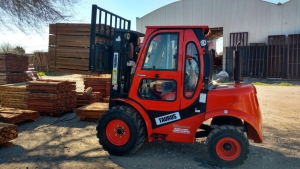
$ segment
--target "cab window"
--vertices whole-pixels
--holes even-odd
[[[176,81],[172,80],[168,80],[160,79],[159,80],[155,79],[142,79],[140,84],[139,87],[138,96],[142,99],[158,100],[169,101],[173,101],[176,99],[177,87]]]
[[[151,70],[177,70],[177,66],[178,60],[177,56],[178,50],[178,36],[180,36],[176,33],[165,33],[163,34],[159,34],[153,37],[150,42],[148,46],[146,56],[144,60],[142,69]]]
[[[187,98],[192,98],[193,94],[194,95],[196,88],[198,84],[199,74],[200,67],[199,66],[199,53],[195,44],[196,43],[190,42],[189,42],[186,47],[185,62],[185,66],[184,85],[184,96]]]

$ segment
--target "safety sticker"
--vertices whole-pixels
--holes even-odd
[[[115,51],[113,61],[113,65],[112,80],[112,85],[117,85],[117,82],[118,78],[117,80],[118,70],[118,53],[116,52]]]
[[[201,93],[199,98],[199,102],[202,103],[206,103],[206,94],[205,93]]]

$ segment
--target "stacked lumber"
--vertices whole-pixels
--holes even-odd
[[[0,108],[0,122],[15,124],[26,121],[34,121],[40,116],[39,112],[30,110],[24,110],[12,108]]]
[[[27,75],[25,72],[28,68],[28,57],[26,56],[7,53],[3,54],[0,54],[0,84],[18,83],[22,82],[26,82],[28,79]]]
[[[18,137],[18,130],[16,125],[4,123],[0,123],[0,144],[2,144],[10,141]]]
[[[16,108],[23,109],[27,109],[27,99],[28,93],[26,90],[26,83],[15,83],[17,84],[12,84],[0,85],[0,98],[1,106],[3,107]]]
[[[93,76],[89,77],[85,77],[84,80],[85,89],[89,87],[91,87],[92,88],[94,92],[100,92],[101,97],[104,98],[108,97],[110,95],[111,77],[109,76],[102,76],[104,77],[98,76]]]
[[[36,71],[49,71],[49,57],[48,52],[35,52],[33,58],[33,65]]]
[[[91,121],[97,121],[109,108],[109,104],[107,103],[103,103],[97,102],[86,106],[81,107],[76,109],[76,116],[82,120]]]
[[[26,88],[29,93],[28,96],[28,109],[38,111],[42,115],[60,117],[64,113],[68,112],[76,108],[76,82],[63,81],[53,80],[39,80],[37,81],[31,81],[26,83],[27,87]]]
[[[83,92],[77,92],[76,95],[77,103],[77,107],[80,107],[88,105],[93,103],[102,101],[102,99],[100,93],[101,92],[93,92],[89,94],[87,94]]]
[[[49,24],[49,45],[50,69],[53,73],[54,72],[78,73],[83,74],[89,74],[90,72],[88,71],[89,67],[90,30],[90,24],[82,24],[59,23],[55,24]],[[96,36],[95,44],[99,42],[106,43],[113,43],[110,39],[101,38]],[[100,25],[100,33],[104,35],[104,25]],[[108,35],[110,27],[106,25],[106,35]],[[98,30],[99,26],[98,24],[95,29]],[[113,36],[113,29],[112,34]]]

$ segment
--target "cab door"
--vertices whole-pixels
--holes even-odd
[[[134,100],[142,106],[150,117],[153,128],[157,128],[181,119],[179,112],[182,92],[182,75],[181,71],[182,67],[182,54],[183,30],[160,30],[156,31],[146,39],[145,46],[140,57],[140,61],[137,65],[132,84],[133,84],[130,90],[129,98]]]
[[[181,105],[180,109],[185,111],[186,116],[192,116],[206,112],[204,110],[205,105],[206,95],[202,94],[201,91],[203,87],[203,78],[204,66],[210,66],[203,64],[204,53],[206,45],[206,39],[199,39],[203,42],[200,43],[198,38],[195,33],[195,30],[191,29],[187,29],[184,33],[185,39],[183,43],[184,47],[183,61],[184,65],[183,66],[184,68],[182,72],[183,82],[183,91],[181,99]]]

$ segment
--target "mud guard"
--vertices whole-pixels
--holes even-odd
[[[135,102],[129,99],[121,98],[117,98],[119,99],[113,99],[111,100],[116,101],[126,103],[130,105],[139,112],[143,119],[146,125],[147,131],[147,136],[149,139],[152,132],[152,126],[151,121],[148,115],[142,106]],[[149,141],[150,143],[150,140]]]
[[[246,122],[247,126],[247,135],[248,139],[254,140],[255,143],[262,143],[263,139],[262,130],[262,123],[261,119],[257,120],[247,113],[240,111],[232,109],[228,109],[226,114],[224,111],[225,110],[214,110],[206,113],[205,117],[205,121],[206,120],[220,116],[226,116],[233,117],[244,120]]]

